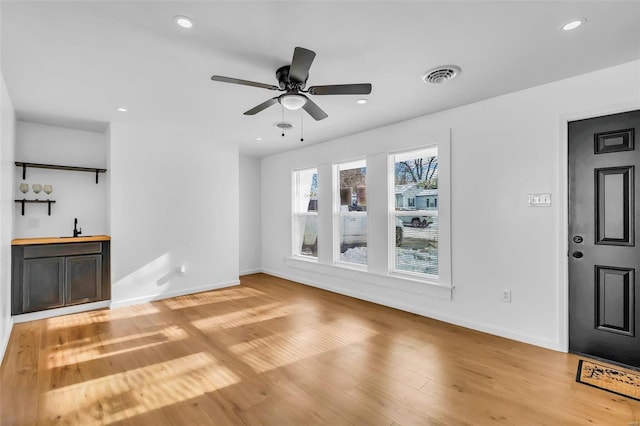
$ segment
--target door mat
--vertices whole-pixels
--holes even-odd
[[[586,360],[579,360],[576,381],[591,386],[605,390],[613,393],[640,401],[640,372],[636,372],[614,366],[605,365]]]

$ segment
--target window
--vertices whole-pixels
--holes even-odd
[[[317,249],[318,245],[317,230],[317,214],[318,210],[317,187],[317,169],[313,168],[293,172],[293,190],[294,194],[293,219],[293,255],[317,258]]]
[[[414,275],[438,277],[439,273],[439,249],[438,245],[439,227],[437,200],[438,196],[438,147],[434,146],[424,149],[391,155],[393,175],[393,195],[395,199],[395,207],[390,216],[395,223],[395,246],[391,251],[394,253],[391,271]]]
[[[365,160],[338,164],[336,168],[337,176],[336,181],[338,187],[334,211],[337,225],[333,228],[337,230],[336,238],[339,249],[339,256],[336,261],[360,265],[367,265],[367,232],[366,165]]]

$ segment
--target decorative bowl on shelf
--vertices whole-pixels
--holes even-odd
[[[20,183],[19,188],[22,193],[24,193],[28,192],[29,188],[29,184],[25,183]]]
[[[46,194],[51,194],[53,192],[53,188],[52,185],[47,184],[45,185],[44,185],[43,189]]]
[[[41,184],[33,184],[32,187],[33,192],[36,194],[40,193],[42,190],[43,189]]]

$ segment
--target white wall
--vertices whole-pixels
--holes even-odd
[[[566,280],[564,273],[566,220],[564,176],[566,172],[566,120],[640,107],[640,61],[630,63],[358,134],[265,158],[262,163],[262,267],[265,272],[506,337],[560,350],[566,349],[563,339]],[[452,226],[452,283],[455,287],[451,301],[425,288],[408,288],[402,281],[381,283],[376,278],[359,275],[334,267],[321,268],[299,262],[285,260],[290,254],[291,229],[290,220],[290,171],[329,161],[355,159],[366,155],[415,147],[426,142],[424,137],[450,128],[452,132],[451,144]],[[552,192],[553,205],[549,208],[527,208],[527,193]],[[512,303],[501,303],[501,291],[504,287],[512,290]]]
[[[112,306],[118,306],[238,284],[238,204],[238,147],[219,144],[213,140],[193,137],[168,129],[137,126],[124,123],[112,123],[110,129],[111,198]],[[183,265],[187,268],[185,275],[178,274],[178,268]]]
[[[108,202],[107,187],[108,175],[100,173],[98,185],[95,181],[95,173],[30,168],[26,172],[26,179],[22,181],[22,168],[13,166],[16,182],[14,190],[15,199],[52,199],[57,201],[52,206],[52,214],[48,216],[46,204],[29,204],[25,206],[25,215],[21,216],[21,206],[16,202],[14,206],[14,238],[57,236],[72,236],[74,218],[78,218],[78,226],[82,228],[83,235],[109,234],[107,208]],[[15,161],[84,167],[106,168],[107,160],[107,142],[105,133],[92,132],[23,121],[18,120],[16,130]],[[31,189],[33,184],[53,184],[53,192],[49,195],[42,192],[36,195]],[[29,183],[29,192],[24,194],[18,190],[19,183]]]
[[[13,197],[14,177],[14,149],[15,115],[3,75],[0,71],[0,363],[3,357],[10,335],[12,327],[10,295],[11,281],[11,247],[14,201]]]
[[[248,274],[260,271],[261,265],[261,221],[260,217],[261,203],[261,162],[260,158],[244,155],[240,155],[239,162],[239,232],[239,267],[240,275]]]

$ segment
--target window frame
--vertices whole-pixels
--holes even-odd
[[[291,253],[292,257],[297,258],[304,259],[308,261],[318,262],[318,256],[307,255],[302,253],[302,244],[304,237],[304,228],[301,235],[297,235],[297,226],[301,218],[315,216],[316,218],[316,244],[319,245],[319,235],[317,231],[318,215],[318,209],[319,201],[316,195],[316,211],[301,211],[301,205],[300,201],[301,191],[300,181],[301,173],[306,172],[314,172],[318,180],[318,167],[306,167],[308,168],[297,169],[292,171],[291,180],[292,184],[291,233]],[[311,200],[311,196],[308,198]]]
[[[451,287],[451,234],[450,187],[450,140],[443,140],[421,146],[388,152],[388,270],[389,276],[394,277],[415,280],[426,283]],[[424,216],[438,216],[438,275],[396,269],[395,225],[397,216],[407,216],[406,212],[396,210],[395,177],[395,160],[397,155],[404,155],[427,150],[435,147],[437,148],[438,168],[438,201],[435,214],[434,210],[410,210],[411,215]]]
[[[359,168],[363,168],[367,169],[367,157],[361,159],[348,161],[344,161],[333,163],[333,180],[332,178],[333,197],[333,264],[340,267],[353,268],[366,271],[368,268],[368,256],[367,263],[363,264],[341,260],[341,254],[340,250],[341,240],[341,230],[340,225],[342,217],[365,217],[367,221],[366,231],[367,251],[369,244],[369,237],[368,210],[362,211],[341,211],[340,174],[341,170],[349,170]],[[368,172],[365,172],[365,189],[368,185]]]

